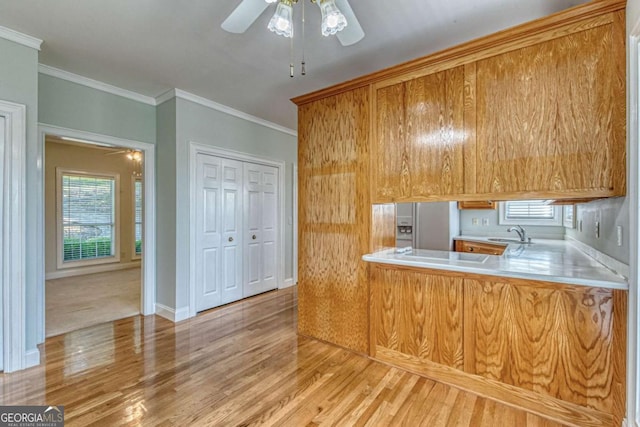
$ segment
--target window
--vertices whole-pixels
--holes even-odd
[[[136,178],[134,181],[134,256],[138,257],[142,255],[142,213],[143,193],[143,189],[142,180]]]
[[[119,255],[117,241],[117,229],[118,175],[95,174],[58,169],[58,227],[59,245],[58,268],[77,266],[79,264],[93,264],[119,261]]]
[[[523,225],[535,225],[558,226],[562,226],[562,221],[561,208],[550,204],[550,201],[544,200],[523,200],[519,201],[513,201],[501,202],[499,205],[499,224],[510,225],[516,224]]]
[[[563,207],[563,226],[567,228],[575,228],[575,206],[573,205],[566,205],[564,206]]]

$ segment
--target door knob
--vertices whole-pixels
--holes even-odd
[[[234,238],[233,240],[233,237],[229,237],[228,240],[229,242],[233,242]]]
[[[256,235],[254,235],[256,234],[252,235],[252,239],[255,240],[256,239]]]

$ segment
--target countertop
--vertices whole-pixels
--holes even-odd
[[[420,249],[413,249],[408,252],[393,247],[361,257],[368,262],[399,265],[498,276],[539,280],[567,284],[628,290],[628,281],[622,276],[617,274],[583,252],[569,242],[562,240],[533,239],[531,244],[508,243],[502,256]],[[487,238],[466,236],[459,236],[454,239],[467,241],[490,242]]]

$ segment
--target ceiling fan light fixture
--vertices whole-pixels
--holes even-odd
[[[321,25],[322,35],[327,36],[333,35],[342,30],[348,25],[346,18],[344,15],[336,5],[334,0],[319,0],[319,5],[322,15],[322,23]]]
[[[292,38],[293,36],[293,15],[292,0],[280,0],[278,4],[275,12],[268,25],[269,30],[285,37]]]

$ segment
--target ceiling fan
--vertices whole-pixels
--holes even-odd
[[[299,0],[242,0],[236,8],[225,20],[221,26],[225,31],[233,33],[244,33],[270,5],[277,2],[276,12],[270,22],[268,28],[277,34],[293,38],[292,6]],[[322,13],[322,33],[326,36],[335,34],[342,45],[347,46],[355,44],[364,37],[364,32],[351,7],[348,0],[310,0],[318,5]]]

